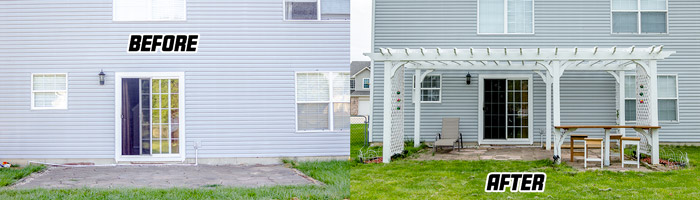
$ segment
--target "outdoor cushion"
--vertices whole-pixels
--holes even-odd
[[[442,126],[441,139],[459,139],[459,118],[443,118]]]
[[[457,140],[458,139],[441,139],[437,141],[436,140],[435,145],[440,146],[453,146],[454,144]]]

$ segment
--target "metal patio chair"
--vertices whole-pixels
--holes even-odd
[[[455,143],[458,143],[458,150],[463,147],[462,135],[459,131],[459,124],[460,118],[443,118],[442,125],[442,131],[437,134],[436,140],[434,144],[434,152],[436,152],[438,147],[443,146],[451,146],[455,150]]]

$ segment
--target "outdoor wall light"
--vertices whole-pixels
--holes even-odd
[[[99,74],[98,73],[99,79],[99,83],[100,85],[104,85],[105,83],[105,73],[101,70]]]
[[[469,85],[470,85],[472,76],[471,75],[468,71],[468,74],[466,76],[466,84]]]

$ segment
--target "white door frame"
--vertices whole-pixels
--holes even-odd
[[[533,89],[532,74],[479,74],[478,105],[478,144],[514,144],[529,145],[533,144],[533,121],[534,117],[533,108]],[[511,139],[501,140],[487,139],[483,139],[484,131],[484,113],[483,109],[484,101],[484,79],[493,79],[528,80],[528,139]]]
[[[126,161],[184,161],[186,156],[185,109],[185,77],[184,72],[116,72],[115,75],[115,132],[115,162]],[[179,79],[179,119],[179,154],[157,155],[148,155],[144,156],[138,155],[131,156],[127,155],[121,155],[122,140],[121,133],[122,91],[122,78],[175,78]]]

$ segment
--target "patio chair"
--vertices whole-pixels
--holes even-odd
[[[622,134],[611,134],[610,137],[611,143],[614,139],[615,140],[618,146],[618,149],[620,158],[622,158],[623,155],[624,157],[622,150],[623,149],[622,147],[621,138],[623,137]],[[612,147],[611,149],[611,158],[612,156]]]
[[[443,118],[442,125],[442,131],[437,134],[436,140],[434,144],[434,153],[439,146],[451,146],[455,150],[455,143],[458,143],[458,150],[463,147],[462,135],[459,131],[459,124],[460,118]]]
[[[601,163],[600,165],[602,169],[603,167],[604,158],[603,143],[603,138],[585,138],[584,141],[584,169],[588,168],[587,167],[587,162],[592,161],[599,162]],[[589,147],[596,147],[600,148],[601,152],[601,154],[600,158],[588,158],[588,153]]]
[[[624,149],[625,145],[635,145],[636,147],[636,162],[634,161],[625,161],[624,154],[624,153],[622,153],[621,158],[621,162],[623,169],[625,164],[636,164],[638,169],[640,166],[640,142],[641,138],[637,137],[621,137],[620,141],[621,143],[620,152],[624,152]]]
[[[575,151],[575,141],[579,140],[581,141],[588,137],[587,135],[583,134],[571,134],[570,137],[570,152],[571,162],[575,161],[574,160],[574,156],[585,156],[584,152],[579,152]]]

